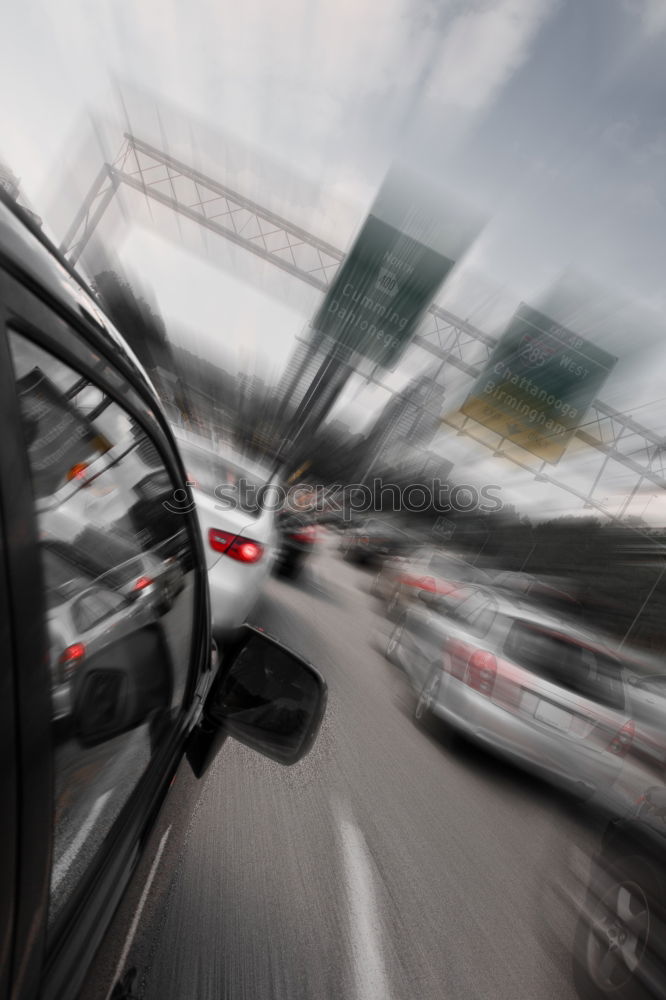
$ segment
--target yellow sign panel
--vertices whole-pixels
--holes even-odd
[[[544,461],[551,463],[559,461],[567,446],[570,436],[568,428],[564,428],[558,433],[544,429],[529,428],[524,423],[519,423],[505,412],[483,398],[469,397],[461,408],[461,413],[473,419],[538,457]]]
[[[618,359],[526,305],[521,304],[461,408],[461,412],[544,461],[554,464],[562,457],[592,400]]]

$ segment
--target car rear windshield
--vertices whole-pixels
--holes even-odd
[[[235,509],[239,509],[252,516],[258,516],[261,511],[259,504],[261,487],[265,485],[265,480],[247,472],[212,453],[194,446],[181,444],[181,451],[188,479],[194,488],[223,504]]]
[[[666,676],[660,675],[652,677],[646,678],[637,683],[636,687],[640,690],[643,690],[657,695],[661,697],[666,697]]]
[[[428,561],[428,568],[437,576],[463,582],[492,583],[491,579],[485,572],[466,562],[440,553],[434,553]]]
[[[624,691],[619,663],[601,652],[579,644],[572,638],[567,638],[521,621],[514,621],[506,641],[504,651],[511,659],[547,680],[583,697],[611,708],[622,710],[625,705]]]
[[[63,573],[64,567],[69,566],[69,570],[73,578],[97,582],[113,588],[121,589],[133,583],[143,572],[146,567],[147,555],[137,552],[119,535],[113,535],[88,524],[77,536],[72,544],[50,541],[44,546],[50,557],[50,567],[55,567],[54,556]]]
[[[42,546],[42,563],[45,580],[45,590],[47,609],[51,610],[68,601],[95,580],[93,576],[85,573],[82,567],[77,567],[70,561],[60,556],[57,551],[47,546]]]

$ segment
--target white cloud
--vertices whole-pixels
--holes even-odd
[[[429,96],[445,104],[451,104],[478,111],[488,105],[515,71],[526,59],[535,36],[555,6],[553,0],[498,0],[492,4],[472,4],[454,19],[447,33],[441,50],[438,71],[430,81]]]
[[[636,15],[639,19],[641,29],[644,35],[650,38],[660,35],[666,30],[666,0],[621,0],[622,5],[630,15]]]

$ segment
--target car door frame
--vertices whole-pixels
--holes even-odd
[[[17,756],[16,700],[14,659],[14,637],[12,624],[7,557],[7,550],[9,543],[5,513],[0,496],[0,648],[2,652],[2,667],[0,674],[0,797],[4,807],[3,821],[0,828],[0,1000],[5,1000],[9,996],[11,964],[14,935],[18,856],[17,814],[18,806]]]
[[[15,639],[14,676],[17,709],[19,806],[16,813],[18,853],[12,970],[12,998],[72,996],[100,941],[137,860],[140,842],[154,816],[182,754],[187,735],[195,723],[211,679],[208,593],[201,541],[191,512],[183,512],[192,546],[199,551],[195,567],[195,616],[188,685],[177,723],[138,784],[142,794],[133,793],[114,828],[97,867],[90,870],[77,890],[77,905],[46,955],[46,937],[53,835],[53,764],[50,734],[51,710],[46,654],[48,650],[36,521],[29,468],[9,350],[8,331],[15,330],[89,378],[122,406],[148,434],[175,482],[185,482],[185,473],[155,399],[103,330],[98,331],[88,315],[69,307],[5,258],[0,260],[0,404],[4,439],[0,463],[0,505],[5,517],[9,594],[32,594],[32,603],[16,599],[12,605],[12,622]],[[121,384],[132,388],[134,398],[123,398],[118,386],[111,386],[98,367],[99,360],[111,365]]]

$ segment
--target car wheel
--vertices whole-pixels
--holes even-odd
[[[433,706],[438,698],[441,681],[441,672],[439,668],[433,667],[423,687],[414,707],[414,719],[420,722],[424,720],[431,714]]]
[[[173,608],[174,600],[170,588],[164,587],[160,596],[155,606],[156,613],[160,617],[166,614]]]
[[[284,577],[291,577],[293,570],[293,560],[290,558],[284,558],[279,561],[276,568],[277,575]]]
[[[288,571],[286,575],[291,579],[295,580],[301,575],[302,567],[302,562],[296,559],[291,561],[288,567]]]
[[[574,946],[574,980],[581,995],[594,1000],[611,997],[621,1000],[645,1000],[653,995],[645,983],[644,970],[647,962],[653,960],[660,921],[656,919],[654,900],[658,876],[639,856],[618,860],[611,868],[600,869],[590,888],[586,909],[578,921]]]

